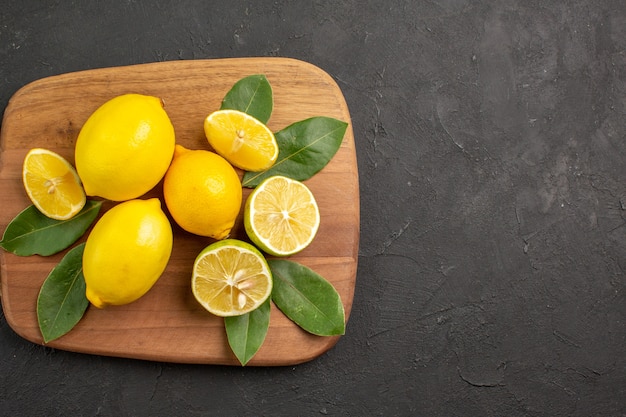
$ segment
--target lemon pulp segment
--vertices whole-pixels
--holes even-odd
[[[209,143],[215,151],[235,166],[247,171],[262,171],[272,166],[278,157],[279,149],[273,133],[266,125],[255,118],[243,112],[235,110],[220,110],[210,114],[205,120],[204,125],[205,134]]]
[[[304,183],[282,176],[273,176],[262,182],[250,195],[246,203],[244,218],[245,229],[251,240],[267,253],[277,256],[288,256],[299,252],[308,246],[314,238],[318,230],[320,222],[320,215],[317,203],[312,193]]]
[[[34,148],[29,151],[24,159],[22,176],[25,189],[33,204],[45,215],[54,219],[63,220],[71,218],[83,208],[86,202],[86,196],[76,171],[68,161],[58,154],[49,150],[40,148]]]
[[[192,284],[193,293],[198,302],[206,309],[213,314],[224,317],[244,314],[257,308],[270,296],[272,288],[272,280],[270,271],[264,257],[258,250],[248,243],[233,239],[227,239],[215,243],[204,249],[196,258],[193,269]]]

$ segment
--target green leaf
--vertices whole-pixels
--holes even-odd
[[[221,109],[232,109],[244,112],[254,117],[263,123],[267,123],[271,115],[273,108],[273,98],[271,85],[265,76],[259,74],[249,76],[242,79],[235,83],[231,89],[226,95],[222,102]]]
[[[47,256],[57,253],[67,248],[79,239],[93,222],[99,213],[102,203],[98,201],[88,200],[84,208],[77,214],[69,220],[55,220],[47,217],[37,210],[34,206],[30,206],[17,215],[8,225],[0,242],[0,246],[7,251],[20,256],[40,255]]]
[[[342,121],[332,118],[319,116],[307,119],[293,124],[275,134],[279,149],[279,153],[276,163],[266,171],[258,172],[246,172],[243,178],[242,185],[251,188],[255,187],[266,178],[275,175],[283,175],[301,181],[308,179],[321,170],[332,158],[338,150],[343,140],[348,124]]]
[[[85,244],[83,243],[68,252],[58,265],[51,272],[41,287],[37,302],[37,315],[39,325],[45,344],[60,337],[70,331],[79,321],[82,317],[89,304],[85,294],[86,287],[82,270],[82,257]]]
[[[345,315],[343,305],[339,295],[331,283],[309,268],[293,261],[273,259],[268,261],[274,280],[272,294],[272,299],[278,308],[290,319],[302,328],[310,333],[321,336],[341,335],[345,333]]]
[[[253,357],[261,346],[266,336],[269,327],[270,315],[270,297],[260,306],[251,312],[239,316],[225,317],[224,322],[229,344],[234,354],[243,366]]]

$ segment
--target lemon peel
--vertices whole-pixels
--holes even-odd
[[[146,200],[135,199],[120,203],[109,210],[100,218],[88,236],[83,255],[83,273],[86,285],[86,296],[93,305],[99,308],[103,308],[109,305],[121,305],[130,303],[138,299],[150,290],[165,270],[171,254],[173,243],[173,235],[170,223],[162,209],[159,199],[153,198]]]
[[[125,94],[113,98],[103,104],[91,114],[81,129],[76,142],[75,151],[76,168],[84,186],[87,195],[100,197],[114,201],[123,201],[137,198],[145,194],[158,184],[166,172],[173,157],[175,142],[175,134],[173,126],[163,106],[162,100],[158,97],[136,94]]]

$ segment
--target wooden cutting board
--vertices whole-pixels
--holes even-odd
[[[0,194],[3,200],[0,210],[0,228],[4,231],[10,220],[30,204],[21,182],[21,165],[28,150],[34,147],[43,147],[56,151],[73,163],[74,143],[81,127],[91,113],[108,99],[121,94],[133,92],[161,97],[174,126],[178,143],[192,149],[209,149],[203,130],[203,120],[211,112],[219,109],[222,99],[235,82],[248,75],[265,74],[274,89],[274,110],[268,125],[274,132],[308,117],[329,116],[350,123],[349,111],[340,89],[328,74],[311,64],[288,58],[236,58],[225,59],[163,62],[75,72],[38,80],[23,87],[11,98],[5,112],[0,134]],[[174,225],[174,249],[166,271],[149,293],[137,301],[128,305],[100,310],[90,306],[78,325],[63,337],[49,343],[50,347],[84,353],[180,363],[238,364],[227,343],[222,319],[211,315],[200,307],[191,294],[190,282],[193,260],[213,240],[188,234]],[[306,182],[316,197],[321,213],[321,225],[315,240],[308,248],[291,259],[308,266],[329,280],[338,291],[344,304],[347,320],[351,310],[356,279],[359,233],[359,198],[358,175],[352,125],[349,125],[340,150],[322,171]],[[41,284],[67,251],[50,257],[19,257],[0,250],[0,272],[2,305],[7,322],[16,333],[34,343],[43,344],[36,317],[36,301]],[[291,365],[311,360],[330,349],[339,337],[318,337],[301,330],[272,305],[270,328],[264,344],[248,365],[264,366]],[[240,215],[231,237],[247,240]],[[162,197],[160,184],[145,197]],[[244,201],[251,190],[244,189]],[[105,203],[103,212],[112,205]]]

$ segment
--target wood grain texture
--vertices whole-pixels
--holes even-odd
[[[342,93],[332,78],[319,68],[301,61],[283,58],[236,58],[213,60],[175,61],[82,71],[42,79],[28,84],[15,93],[5,111],[0,138],[0,192],[3,202],[0,212],[0,227],[4,230],[12,218],[30,204],[21,184],[21,164],[28,150],[38,146],[56,151],[72,162],[75,140],[82,125],[93,111],[105,101],[117,95],[133,92],[161,97],[174,126],[178,143],[192,149],[209,149],[203,130],[203,120],[210,112],[219,109],[223,97],[236,81],[250,74],[265,74],[273,87],[274,110],[268,125],[274,132],[308,117],[328,115],[350,123],[350,115]],[[171,362],[218,364],[238,364],[227,343],[222,320],[203,310],[194,299],[190,287],[192,265],[197,253],[213,241],[186,233],[174,224],[174,251],[165,273],[149,293],[139,300],[129,305],[98,310],[90,306],[84,317],[70,333],[48,344],[52,347],[77,352]],[[340,293],[348,319],[351,309],[356,278],[359,237],[359,198],[358,175],[352,127],[349,123],[342,146],[331,162],[318,174],[306,182],[317,198],[321,214],[321,225],[316,239],[306,250],[290,258],[310,267],[330,281]],[[43,343],[37,324],[36,301],[41,284],[66,252],[50,257],[19,257],[2,251],[0,255],[0,274],[3,309],[9,325],[24,338],[38,344]],[[337,342],[338,337],[317,337],[302,331],[272,305],[270,329],[261,349],[248,365],[264,366],[289,365],[308,361],[324,353]],[[246,240],[241,213],[231,236]],[[162,197],[160,184],[144,197]],[[244,189],[244,201],[251,190]],[[105,202],[104,209],[111,208],[111,203]]]

